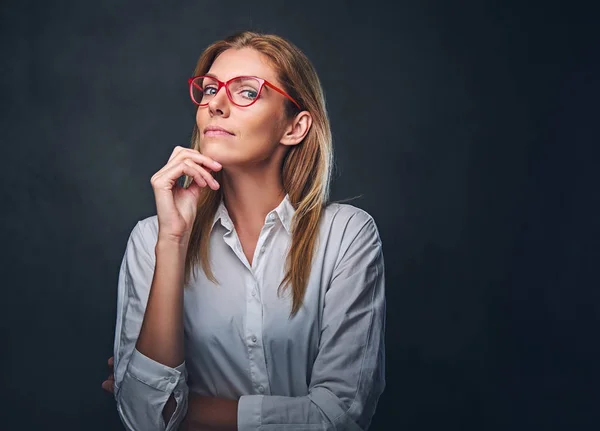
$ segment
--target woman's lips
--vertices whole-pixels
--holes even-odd
[[[220,130],[208,130],[205,132],[205,136],[233,136],[233,134]]]

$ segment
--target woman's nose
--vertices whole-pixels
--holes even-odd
[[[221,87],[214,96],[208,104],[210,111],[214,114],[218,113],[220,115],[224,115],[228,113],[229,105],[229,101],[228,96],[226,92],[226,87]]]

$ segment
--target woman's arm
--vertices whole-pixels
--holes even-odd
[[[184,245],[159,238],[156,219],[150,218],[139,222],[131,232],[119,274],[117,314],[114,354],[115,373],[114,388],[118,411],[123,423],[128,430],[160,431],[176,429],[186,413],[188,392],[183,349],[183,289],[182,285],[185,251]]]
[[[153,175],[151,180],[156,202],[157,216],[148,218],[138,223],[131,234],[119,277],[119,296],[115,342],[115,395],[120,416],[127,428],[137,431],[170,431],[176,429],[185,415],[188,391],[184,358],[183,334],[183,287],[186,252],[197,211],[202,188],[209,186],[216,191],[220,187],[209,171],[221,169],[219,164],[195,150],[176,146],[166,165]],[[194,179],[187,188],[178,187],[178,180],[183,174]]]
[[[187,414],[182,424],[182,431],[237,431],[237,417],[238,401],[229,399],[203,396],[196,394],[190,392],[188,399],[188,407]]]
[[[156,260],[156,266],[142,325],[136,345],[136,349],[151,359],[172,368],[176,367],[183,363],[184,359],[183,326],[183,281],[185,260],[187,245],[159,237],[155,248]],[[162,412],[164,421],[168,423],[176,407],[175,397],[171,394]]]
[[[168,239],[164,239],[159,237],[155,248],[156,262],[153,279],[141,328],[136,346],[139,351],[151,359],[173,368],[181,364],[184,359],[183,334],[183,284],[184,268],[187,245],[177,243]]]

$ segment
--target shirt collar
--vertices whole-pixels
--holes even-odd
[[[284,198],[278,206],[267,214],[265,221],[265,223],[270,223],[274,221],[278,218],[290,236],[291,234],[291,226],[292,218],[295,213],[295,209],[291,203],[289,196],[287,193]],[[212,222],[211,229],[214,228],[215,223],[220,220],[222,225],[229,230],[233,230],[233,223],[230,217],[224,202],[223,198],[222,197]]]

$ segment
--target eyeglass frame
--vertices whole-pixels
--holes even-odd
[[[221,81],[214,76],[210,75],[198,75],[193,77],[188,78],[188,82],[191,100],[198,106],[207,106],[209,102],[205,104],[200,104],[195,101],[193,95],[192,83],[196,79],[201,77],[204,78],[209,78],[215,80],[218,84],[217,92],[213,95],[215,96],[222,87],[225,87],[227,96],[230,102],[239,107],[248,107],[254,104],[258,100],[264,86],[265,85],[271,88],[284,96],[294,103],[300,111],[302,109],[299,103],[283,90],[277,87],[266,80],[255,76],[237,76],[225,82]],[[234,102],[229,89],[229,83],[240,78],[252,78],[257,80],[260,84],[257,96],[249,105],[240,105]]]

